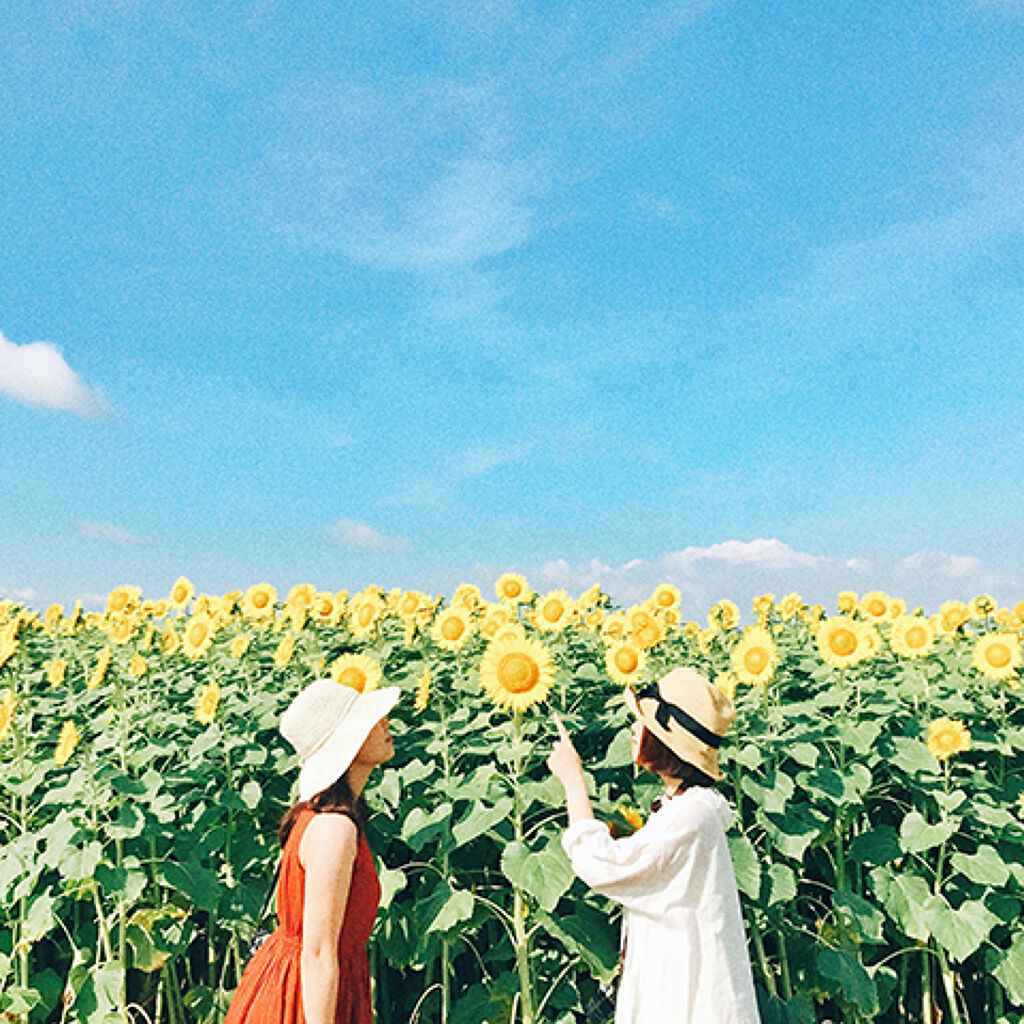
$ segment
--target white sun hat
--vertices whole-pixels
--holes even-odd
[[[401,692],[398,687],[388,687],[364,693],[330,679],[320,679],[311,683],[297,695],[283,714],[280,724],[280,732],[295,749],[300,758],[299,799],[305,801],[332,785],[350,766],[375,725],[390,712],[398,700]]]

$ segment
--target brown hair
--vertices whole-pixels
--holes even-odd
[[[661,740],[644,726],[642,733],[636,760],[637,764],[656,774],[681,780],[678,793],[693,786],[714,787],[714,780],[695,766],[684,761]]]
[[[308,800],[298,802],[286,812],[279,823],[278,836],[280,844],[284,846],[299,815],[306,809],[321,812],[344,814],[352,819],[360,833],[364,832],[367,815],[367,810],[361,794],[357,799],[353,793],[347,771],[330,786],[316,794]]]

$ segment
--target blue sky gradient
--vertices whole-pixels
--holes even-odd
[[[0,110],[5,110],[0,182],[0,593],[42,605],[98,596],[128,581],[159,597],[182,572],[211,593],[260,581],[356,590],[370,582],[448,592],[463,579],[488,587],[506,568],[524,571],[536,585],[580,589],[597,580],[623,602],[643,597],[662,578],[679,584],[695,618],[706,601],[772,589],[830,602],[839,587],[884,588],[926,606],[988,590],[1006,604],[1024,598],[1024,527],[1020,489],[1024,346],[1024,3],[992,2],[527,4],[509,0],[397,0],[387,5],[13,0],[0,17]]]

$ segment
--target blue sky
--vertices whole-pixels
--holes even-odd
[[[262,581],[355,590],[371,582],[449,592],[464,579],[488,588],[502,570],[523,570],[537,586],[579,590],[597,580],[623,602],[643,597],[662,578],[678,583],[695,618],[709,601],[771,589],[829,602],[840,587],[883,588],[929,607],[986,590],[1007,604],[1024,598],[1024,531],[1020,481],[1024,353],[1024,2],[944,2],[527,4],[509,0],[394,0],[386,5],[103,0],[7,3],[0,43],[0,593],[40,607],[132,583],[159,597],[182,572],[211,593]]]

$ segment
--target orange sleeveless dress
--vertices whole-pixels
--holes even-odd
[[[277,891],[278,926],[261,946],[246,967],[227,1014],[224,1024],[305,1024],[302,1002],[300,966],[305,874],[298,857],[299,842],[315,812],[307,810],[300,814],[285,845]],[[368,958],[366,947],[379,903],[381,890],[372,855],[364,835],[360,831],[348,898],[338,945],[339,975],[335,1024],[373,1024]]]

